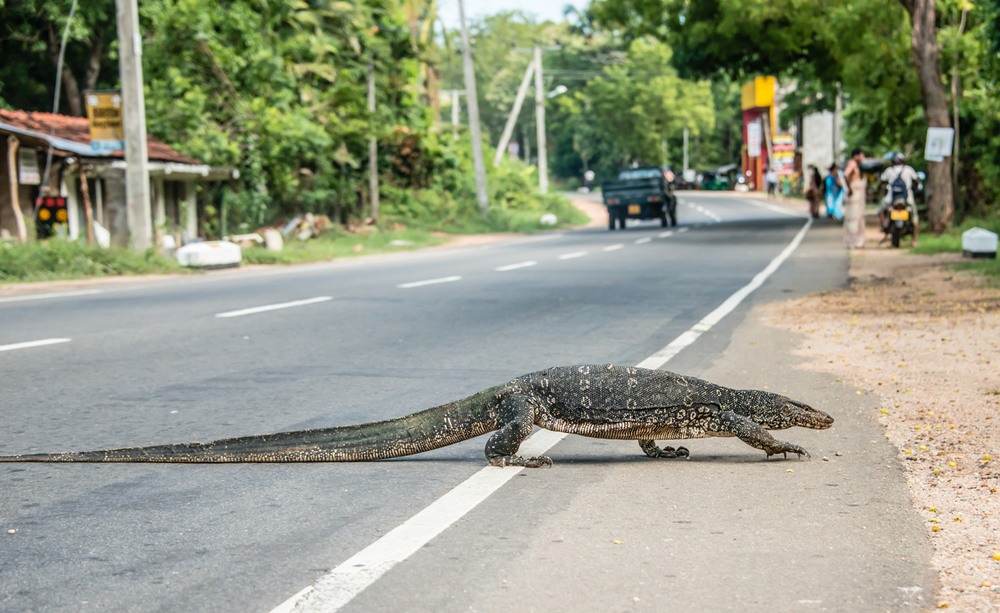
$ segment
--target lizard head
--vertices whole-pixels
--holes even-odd
[[[814,429],[825,429],[831,427],[834,422],[833,417],[824,412],[813,408],[806,404],[781,395],[764,392],[765,397],[758,402],[752,412],[751,419],[767,429],[784,429],[792,427],[802,427]]]

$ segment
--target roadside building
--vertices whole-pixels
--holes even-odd
[[[122,149],[107,151],[92,145],[88,119],[48,113],[0,109],[0,237],[13,237],[21,241],[62,235],[70,239],[84,238],[123,247],[128,246],[127,196],[125,186],[125,159]],[[235,169],[209,166],[179,152],[149,136],[147,142],[154,237],[170,236],[191,239],[201,235],[198,195],[198,184],[236,179],[239,173]],[[36,235],[27,236],[33,226]]]

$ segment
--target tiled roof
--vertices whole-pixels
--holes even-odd
[[[0,131],[8,130],[51,143],[54,148],[64,153],[96,157],[124,158],[124,152],[120,150],[105,153],[90,150],[89,119],[50,113],[0,109]],[[187,164],[202,164],[197,160],[185,155],[152,137],[147,137],[148,156],[150,160]]]

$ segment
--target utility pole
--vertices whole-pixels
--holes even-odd
[[[513,106],[508,118],[500,140],[498,144],[493,163],[494,168],[498,166],[505,152],[507,146],[509,142],[531,80],[531,76],[535,68],[535,61],[529,63],[517,92]]]
[[[465,17],[463,0],[458,0],[463,58],[464,77],[469,117],[470,133],[475,171],[477,201],[481,214],[485,217],[489,212],[489,204],[486,180],[486,173],[483,156],[477,94],[474,71],[472,62],[471,49]]]
[[[835,108],[834,109],[832,129],[832,138],[833,142],[832,147],[833,158],[832,162],[837,164],[840,152],[840,126],[842,111],[842,100],[840,83],[838,82],[836,86]]]
[[[370,217],[373,222],[378,220],[380,211],[378,165],[378,150],[377,139],[374,132],[375,120],[374,116],[376,108],[374,59],[370,59],[368,64],[367,81],[367,107],[371,120],[372,132],[369,138],[368,154],[369,160]]]
[[[539,184],[540,193],[544,194],[548,193],[548,180],[545,117],[545,96],[543,80],[542,47],[534,46],[536,110],[536,131]]]
[[[689,161],[688,149],[689,143],[689,129],[685,126],[683,133],[683,172],[686,173],[688,169]]]
[[[144,105],[142,58],[142,40],[139,32],[137,0],[116,0],[119,49],[120,76],[122,88],[122,106],[126,162],[125,179],[126,207],[130,246],[137,251],[144,251],[153,246],[145,114]]]

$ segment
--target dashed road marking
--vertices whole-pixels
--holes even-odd
[[[619,250],[624,248],[626,246],[623,244],[613,244],[615,245],[610,245],[603,248],[602,250],[608,252]]]
[[[99,294],[102,290],[92,289],[90,290],[85,290],[45,293],[33,294],[0,298],[0,304],[5,303],[50,299],[73,297],[88,295]]]
[[[452,282],[460,281],[463,278],[460,276],[450,276],[414,282],[400,284],[396,287],[405,289]]]
[[[672,236],[674,232],[672,231],[665,231],[658,234],[659,239],[660,238],[666,238]]]
[[[282,303],[261,306],[219,313],[215,314],[217,318],[230,318],[295,307],[313,304],[332,300],[331,296],[321,296],[308,299]]]
[[[524,262],[496,267],[495,270],[499,272],[503,272],[526,268],[531,267],[537,265],[537,261],[526,261]]]
[[[635,245],[644,244],[649,242],[652,240],[651,237],[646,237],[635,240]]]
[[[579,251],[563,254],[558,256],[558,259],[563,260],[573,259],[585,256],[589,252],[585,251]]]
[[[71,338],[51,338],[34,341],[30,341],[5,345],[0,345],[0,352],[31,348],[70,342]]]

